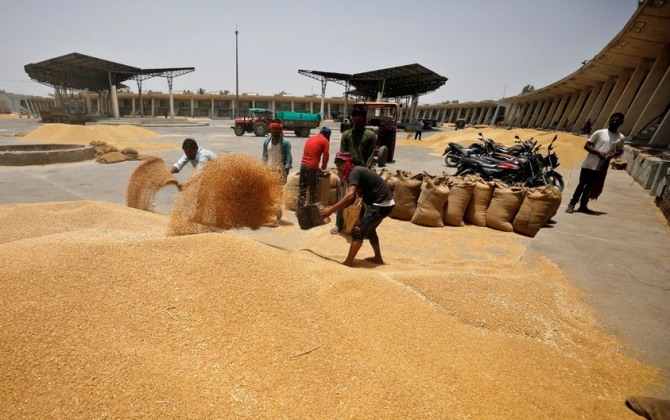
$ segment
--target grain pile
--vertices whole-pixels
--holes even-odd
[[[539,152],[545,155],[547,146],[556,134],[558,138],[554,145],[554,149],[559,159],[560,167],[558,171],[565,170],[581,163],[587,154],[583,147],[587,140],[587,137],[565,132],[545,131],[521,128],[508,130],[499,128],[483,127],[479,128],[466,128],[461,130],[441,132],[425,138],[421,141],[405,140],[398,136],[398,144],[420,147],[431,147],[435,153],[441,155],[450,141],[467,146],[473,143],[482,143],[477,140],[480,132],[486,138],[492,139],[496,142],[508,146],[514,145],[516,140],[514,136],[518,135],[522,141],[531,137],[544,147]]]
[[[158,192],[167,185],[179,185],[178,181],[169,171],[163,159],[156,157],[149,157],[134,170],[129,180],[126,193],[126,206],[147,211],[152,211],[155,198]]]
[[[190,178],[179,195],[171,214],[168,235],[182,235],[245,227],[257,229],[272,219],[282,202],[282,188],[277,175],[255,157],[242,153],[229,153],[218,157],[210,162],[200,171]]]
[[[348,246],[346,239],[329,234],[329,225],[301,232],[298,226],[166,237],[167,217],[109,203],[83,202],[0,205],[0,351],[4,358],[0,368],[0,418],[79,418],[83,417],[144,418],[290,417],[295,418],[373,417],[382,418],[635,418],[623,404],[626,397],[642,393],[660,380],[656,371],[623,355],[620,343],[602,332],[574,286],[550,261],[525,251],[529,239],[471,226],[460,229],[430,229],[386,218],[378,231],[388,265],[350,269],[328,259],[344,260]],[[360,251],[360,259],[372,253],[367,242]],[[261,240],[283,246],[286,250],[262,244]]]
[[[182,146],[176,143],[152,142],[145,140],[160,137],[158,133],[144,128],[130,125],[109,126],[103,125],[77,125],[51,123],[44,124],[22,137],[27,140],[49,143],[62,144],[77,144],[88,145],[93,141],[103,142],[113,145],[119,150],[130,148],[140,152],[155,151],[177,150]]]

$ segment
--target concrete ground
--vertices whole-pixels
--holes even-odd
[[[657,366],[670,378],[670,229],[651,196],[624,171],[610,171],[601,197],[591,205],[598,215],[567,214],[563,211],[578,182],[579,167],[569,168],[559,167],[566,180],[563,204],[554,219],[556,223],[540,230],[529,248],[546,256],[572,277],[577,285],[586,292],[586,300],[599,312],[603,327],[627,345],[631,354],[644,362]],[[88,161],[84,162],[40,166],[0,167],[0,204],[80,200],[102,200],[124,205],[128,178],[139,162],[135,161],[104,165]],[[246,152],[260,156],[262,140],[251,135],[236,137],[230,128],[231,122],[218,120],[205,127],[150,127],[164,136],[157,141],[180,143],[186,137],[195,138],[201,146],[220,154],[228,152]],[[454,171],[445,166],[440,154],[423,148],[398,146],[396,150],[396,163],[387,165],[392,172],[398,169],[435,174]],[[39,120],[0,120],[0,145],[25,144],[16,134],[30,132],[39,125]],[[294,167],[298,166],[304,140],[288,135],[293,147]],[[155,153],[171,164],[181,156],[181,150]],[[341,135],[334,124],[331,151],[338,150]],[[176,176],[183,183],[192,172],[189,167]],[[424,130],[423,137],[427,138],[436,132]],[[664,392],[669,399],[670,392],[667,388]]]

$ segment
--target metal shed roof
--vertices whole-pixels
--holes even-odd
[[[71,89],[98,91],[109,91],[111,83],[118,86],[123,82],[132,79],[144,79],[156,76],[162,76],[167,77],[186,73],[196,70],[192,67],[180,68],[148,69],[144,70],[140,68],[126,65],[78,53],[72,53],[37,63],[33,63],[23,66],[30,78],[48,86]]]
[[[348,74],[331,72],[299,70],[300,74],[311,74],[321,76],[329,80],[345,82],[354,87],[357,93],[368,98],[376,98],[378,92],[382,92],[384,98],[393,98],[426,94],[436,90],[446,83],[448,79],[416,63],[407,65],[353,74]]]

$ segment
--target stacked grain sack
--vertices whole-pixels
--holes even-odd
[[[499,181],[486,181],[478,176],[457,177],[445,174],[433,176],[426,173],[414,174],[398,170],[395,175],[382,168],[379,174],[387,183],[392,190],[396,205],[390,217],[400,220],[407,220],[418,225],[432,227],[455,226],[460,227],[468,223],[476,226],[487,227],[503,231],[514,232],[533,237],[554,216],[561,202],[561,192],[551,185],[535,188],[511,186]]]
[[[425,175],[421,188],[419,197],[415,211],[411,219],[411,223],[429,227],[444,227],[443,215],[450,191],[447,183],[439,179],[434,179]]]
[[[561,203],[561,194],[558,189],[550,185],[531,189],[526,192],[523,202],[513,221],[514,232],[533,237],[556,213]]]
[[[391,218],[408,221],[411,220],[417,207],[417,203],[420,195],[423,178],[423,174],[413,175],[398,171],[394,184],[393,196],[395,205],[390,215]]]

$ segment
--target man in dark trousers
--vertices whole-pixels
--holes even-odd
[[[320,171],[326,171],[329,158],[329,142],[331,134],[331,129],[325,125],[318,134],[307,139],[304,146],[300,169],[299,180],[299,190],[298,207],[302,207],[305,205],[307,192],[309,189],[310,199],[309,201],[311,205],[317,201],[318,193],[318,189],[319,163],[321,162]]]
[[[414,135],[415,140],[421,140],[422,138],[422,133],[424,124],[422,119],[417,119],[415,123],[415,128],[416,126],[415,133],[415,137]]]
[[[588,154],[582,165],[578,184],[566,210],[566,214],[575,212],[575,205],[579,202],[580,206],[576,211],[588,214],[594,214],[596,213],[587,207],[588,203],[591,198],[596,198],[602,190],[602,188],[609,163],[612,158],[623,154],[624,135],[618,132],[618,128],[624,123],[624,114],[617,112],[610,116],[608,128],[597,130],[590,137],[584,147]]]
[[[336,153],[335,164],[340,175],[346,185],[346,194],[336,203],[321,210],[320,215],[323,218],[329,217],[332,213],[350,206],[355,201],[357,194],[362,197],[363,206],[359,218],[352,231],[352,238],[348,254],[343,264],[347,266],[351,266],[366,237],[369,241],[374,251],[374,256],[365,259],[376,264],[384,264],[381,253],[379,240],[376,229],[380,224],[392,211],[395,205],[392,194],[387,184],[374,170],[361,166],[354,166],[352,156],[347,153]]]

